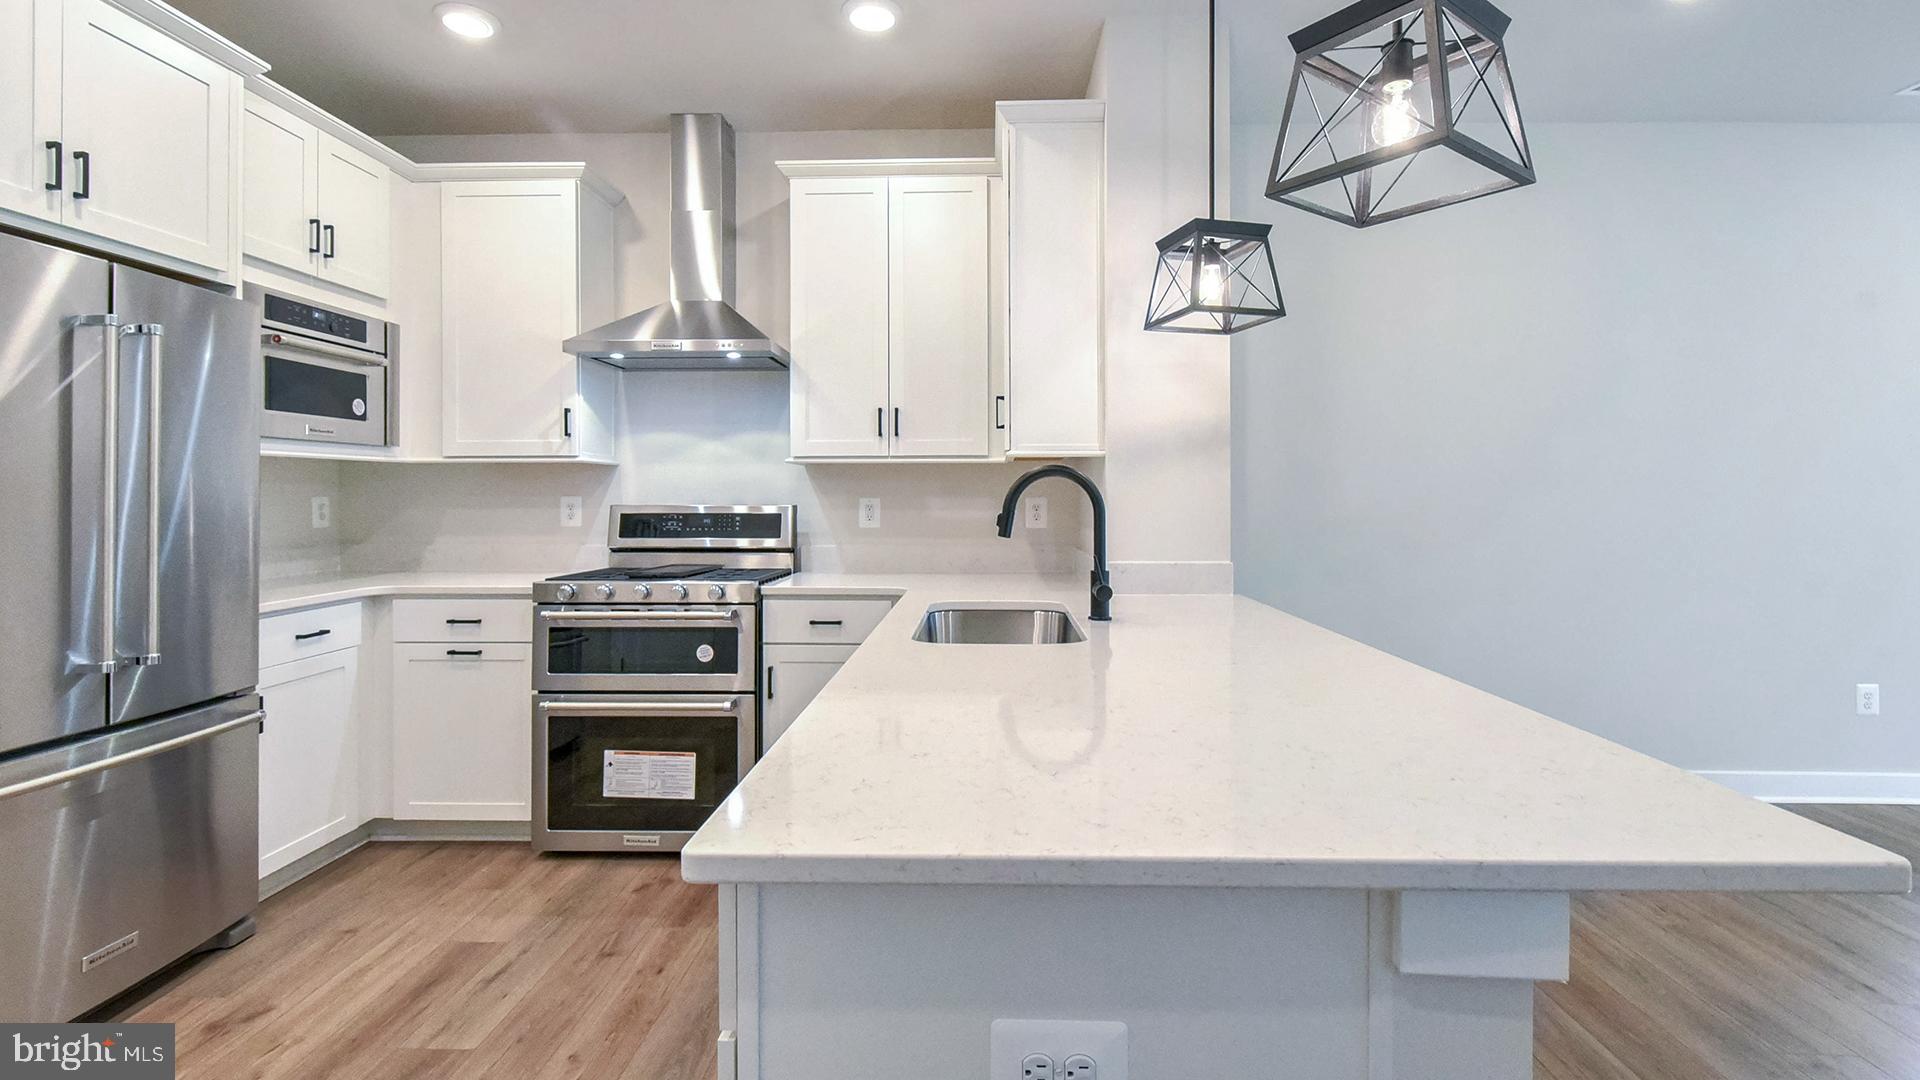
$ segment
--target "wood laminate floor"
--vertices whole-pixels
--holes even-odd
[[[368,846],[262,904],[259,935],[238,949],[194,961],[117,1010],[124,1019],[177,1024],[179,1078],[350,1078],[364,1080],[704,1080],[716,1074],[714,891],[681,882],[672,858],[534,855],[524,844],[387,844]],[[1920,1080],[1920,902],[1913,898],[1643,894],[1581,896],[1575,906],[1571,982],[1541,987],[1536,998],[1536,1080]],[[1802,813],[1920,861],[1920,807],[1822,807]]]

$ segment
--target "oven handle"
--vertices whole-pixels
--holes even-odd
[[[543,713],[565,715],[622,716],[671,716],[695,714],[737,715],[740,708],[740,697],[720,699],[696,699],[684,701],[631,701],[602,703],[573,701],[540,701],[536,707]]]
[[[738,614],[733,608],[722,611],[699,611],[669,610],[655,611],[623,609],[619,610],[544,610],[539,613],[542,619],[556,625],[587,625],[665,623],[727,625],[737,622]]]
[[[388,366],[387,358],[346,347],[306,339],[286,337],[280,333],[263,333],[261,338],[263,346],[276,349],[305,352],[345,361],[363,366],[384,368]]]

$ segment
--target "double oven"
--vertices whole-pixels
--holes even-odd
[[[760,586],[792,573],[797,566],[792,506],[654,506],[615,506],[610,516],[611,567],[540,581],[534,589],[533,844],[540,851],[671,851],[680,849],[754,764],[758,744]]]

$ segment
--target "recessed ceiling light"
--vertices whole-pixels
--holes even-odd
[[[498,32],[500,24],[497,18],[488,12],[468,4],[460,3],[441,3],[433,10],[444,28],[459,36],[471,40],[484,40],[492,37]]]
[[[848,0],[843,9],[846,18],[854,28],[867,33],[882,33],[894,28],[900,14],[900,8],[891,0]]]

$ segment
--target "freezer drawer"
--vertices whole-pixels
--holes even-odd
[[[257,902],[257,794],[259,697],[249,695],[0,763],[0,963],[0,1020],[60,1023],[91,1009],[197,948],[252,912]]]

